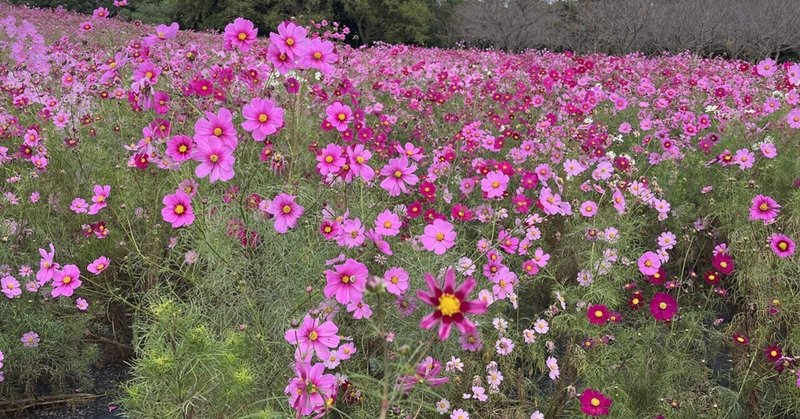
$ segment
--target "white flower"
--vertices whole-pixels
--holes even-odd
[[[446,414],[450,409],[450,402],[446,399],[442,399],[436,403],[436,411],[440,414]]]

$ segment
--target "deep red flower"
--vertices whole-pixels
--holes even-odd
[[[600,304],[596,304],[588,307],[587,312],[587,317],[590,324],[599,325],[603,325],[608,321],[609,317],[609,312],[608,308],[604,305]]]
[[[592,417],[605,416],[609,414],[610,408],[613,403],[611,399],[598,390],[588,388],[583,391],[580,397],[581,406],[581,410],[583,413]]]
[[[678,311],[678,304],[674,297],[666,293],[656,293],[650,303],[650,312],[656,320],[663,321],[670,321]]]

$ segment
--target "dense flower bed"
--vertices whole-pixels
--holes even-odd
[[[800,65],[765,60],[757,64],[687,55],[648,57],[430,49],[387,45],[355,50],[341,43],[349,30],[328,22],[285,22],[266,36],[245,19],[235,19],[221,35],[184,32],[176,24],[151,27],[108,18],[109,10],[98,9],[92,17],[0,5],[0,81],[1,267],[0,396],[13,400],[47,383],[51,391],[87,384],[97,353],[88,336],[116,336],[106,319],[114,306],[133,317],[134,360],[120,405],[132,417],[438,417],[706,417],[795,417],[800,411],[796,355],[800,353],[797,240],[800,230]]]

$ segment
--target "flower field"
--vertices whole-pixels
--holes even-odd
[[[49,394],[92,393],[94,371],[112,348],[129,348],[124,358],[128,376],[113,393],[115,414],[136,418],[646,418],[800,418],[800,255],[800,64],[765,59],[757,63],[682,55],[649,57],[427,48],[391,44],[354,49],[343,42],[350,30],[330,22],[287,21],[265,32],[240,17],[219,33],[183,32],[177,24],[153,26],[113,19],[104,8],[89,16],[0,5],[0,416],[21,413],[25,400]]]

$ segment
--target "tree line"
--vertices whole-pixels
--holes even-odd
[[[241,16],[251,20],[266,34],[289,16],[305,22],[309,19],[337,21],[351,29],[348,41],[355,46],[380,42],[414,44],[441,47],[467,46],[518,51],[532,48],[585,53],[595,52],[621,54],[637,51],[647,54],[691,52],[705,56],[720,56],[756,60],[769,56],[778,59],[796,59],[800,53],[800,16],[793,2],[784,0],[137,0],[120,9],[112,7],[113,0],[9,0],[13,3],[44,7],[64,6],[69,9],[87,13],[102,6],[118,12],[124,18],[151,23],[178,22],[182,28],[198,30],[220,30],[235,18]]]

